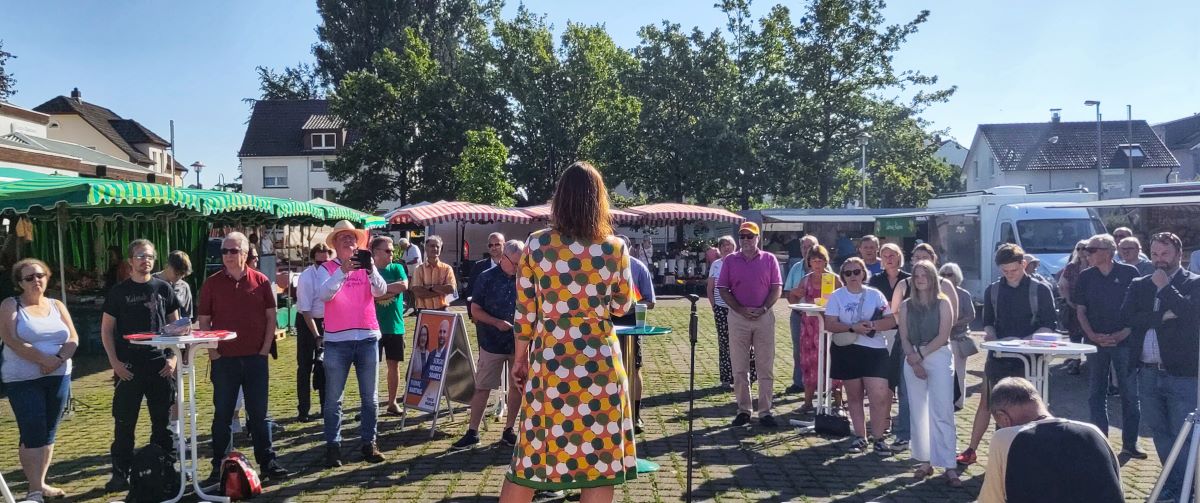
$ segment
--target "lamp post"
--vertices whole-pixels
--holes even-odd
[[[1100,107],[1100,101],[1094,100],[1088,100],[1084,102],[1085,106],[1095,106],[1096,110],[1096,124],[1097,136],[1096,153],[1097,185],[1097,191],[1098,199],[1103,199],[1104,193],[1102,182],[1103,177],[1101,152],[1102,150],[1102,131]]]
[[[196,161],[189,166],[194,169],[197,179],[197,185],[196,183],[197,189],[202,188],[200,180],[200,176],[201,172],[205,165],[199,161]]]
[[[866,157],[866,148],[870,138],[869,134],[863,133],[858,140],[861,147],[861,173],[862,177],[861,196],[861,205],[863,209],[867,208],[866,191],[867,180]]]

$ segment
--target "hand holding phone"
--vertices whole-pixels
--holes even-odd
[[[353,260],[357,263],[359,269],[364,269],[369,270],[373,264],[373,260],[371,252],[368,250],[360,250],[357,251]]]

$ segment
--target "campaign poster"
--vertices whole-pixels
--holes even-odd
[[[419,314],[416,329],[413,336],[412,353],[409,364],[404,402],[406,406],[429,412],[436,412],[442,391],[447,359],[452,342],[456,336],[455,332],[459,326],[454,313],[430,311],[424,311]]]

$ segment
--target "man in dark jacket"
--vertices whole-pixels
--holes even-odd
[[[1160,460],[1165,460],[1187,415],[1197,407],[1197,355],[1200,350],[1200,322],[1200,277],[1181,268],[1182,246],[1180,239],[1172,233],[1160,233],[1151,237],[1150,250],[1155,269],[1154,274],[1134,280],[1128,289],[1121,311],[1131,329],[1131,360],[1139,369],[1139,386],[1143,424],[1150,430]],[[1184,463],[1175,463],[1161,497],[1165,499],[1178,495],[1182,485]]]
[[[474,286],[477,279],[486,271],[499,265],[501,259],[503,247],[505,243],[505,237],[502,233],[494,232],[488,236],[488,257],[473,263],[468,275],[466,289],[467,295],[472,295],[474,292]],[[472,310],[469,302],[468,305],[468,315],[473,316]]]

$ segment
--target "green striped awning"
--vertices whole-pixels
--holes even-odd
[[[168,185],[149,183],[87,178],[49,176],[47,177],[0,183],[0,211],[11,211],[21,213],[44,211],[48,212],[60,207],[74,208],[111,209],[127,208],[138,210],[154,207],[200,212],[202,207],[201,199]]]

